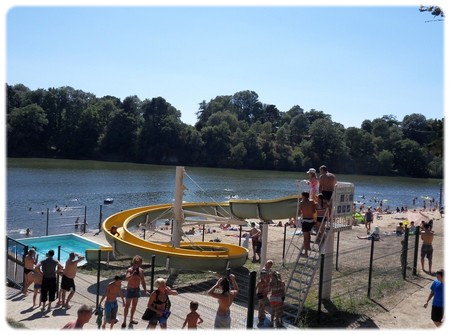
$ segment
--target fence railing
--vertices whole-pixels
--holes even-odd
[[[24,244],[20,242],[9,237],[6,237],[6,273],[6,279],[9,285],[20,287],[22,288],[24,281],[24,258],[27,252],[28,247]]]

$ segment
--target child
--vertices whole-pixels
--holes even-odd
[[[268,294],[270,290],[270,276],[269,271],[265,268],[263,268],[260,273],[260,277],[259,281],[256,286],[257,297],[258,299],[258,319],[261,324],[266,318],[266,304],[270,304],[268,297]]]
[[[270,283],[271,296],[270,297],[270,302],[272,310],[270,326],[274,326],[275,323],[277,327],[282,327],[283,306],[284,302],[285,292],[285,284],[282,280],[279,272],[275,271],[276,272],[272,272],[272,277]]]
[[[307,172],[309,175],[309,184],[311,187],[311,191],[310,195],[312,200],[316,202],[317,202],[317,194],[318,184],[318,180],[317,176],[316,171],[314,168],[310,168]]]
[[[117,317],[118,307],[117,297],[119,296],[122,300],[123,305],[125,306],[125,300],[121,288],[122,278],[116,274],[113,281],[108,284],[104,293],[99,303],[99,307],[105,299],[105,304],[104,309],[105,317],[102,325],[102,329],[106,329],[106,323],[109,322],[110,324],[110,329],[113,329],[114,325],[118,321]]]
[[[197,329],[197,324],[202,324],[203,320],[197,312],[196,312],[198,308],[199,304],[195,301],[191,301],[190,306],[190,308],[191,312],[187,314],[186,318],[183,324],[182,329],[184,329],[187,323],[188,329]]]
[[[36,303],[36,298],[39,293],[39,295],[40,298],[40,296],[40,294],[43,278],[43,274],[40,268],[38,267],[36,267],[33,271],[34,290],[33,301],[33,307],[35,307]],[[41,300],[39,299],[39,308],[41,305]]]

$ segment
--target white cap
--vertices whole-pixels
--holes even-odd
[[[310,168],[307,172],[308,173],[316,173],[316,170],[314,168]]]

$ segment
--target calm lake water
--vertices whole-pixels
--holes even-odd
[[[174,202],[175,167],[140,164],[46,159],[7,159],[7,218],[6,233],[13,238],[24,237],[26,228],[30,228],[34,237],[48,234],[60,234],[74,231],[76,221],[83,223],[86,214],[87,230],[98,230],[99,223],[107,217],[122,210],[151,204],[170,203]],[[269,199],[298,194],[297,181],[307,178],[306,172],[284,172],[185,167],[186,172],[185,183],[188,189],[185,193],[184,201],[225,201],[231,197],[237,197],[241,199]],[[384,200],[384,208],[388,206],[392,209],[403,206],[413,207],[413,197],[418,197],[415,207],[423,206],[422,196],[434,197],[439,202],[440,184],[443,180],[351,175],[337,175],[338,180],[356,184],[356,199],[361,201],[364,195],[366,205],[376,206],[374,199]],[[113,198],[114,202],[109,205],[102,204],[105,198]]]

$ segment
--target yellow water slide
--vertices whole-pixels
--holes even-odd
[[[158,219],[173,219],[172,204],[160,204],[126,210],[115,214],[107,218],[103,223],[102,227],[106,238],[111,247],[102,248],[100,257],[103,261],[111,257],[111,253],[115,255],[125,255],[131,257],[138,254],[147,262],[151,262],[153,256],[155,256],[156,265],[176,269],[211,270],[224,270],[228,267],[235,268],[244,265],[248,256],[248,250],[240,246],[225,243],[211,242],[197,242],[193,243],[181,242],[179,247],[175,247],[168,243],[157,243],[144,240],[129,231],[130,227],[136,227],[140,224],[146,224]],[[183,210],[188,211],[192,217],[194,212],[226,218],[233,217],[241,219],[259,219],[263,220],[280,219],[295,217],[298,196],[292,196],[273,200],[230,200],[230,202],[216,203],[183,203]],[[93,261],[98,259],[98,250],[86,250],[87,260]],[[110,231],[113,225],[118,227],[119,236],[114,236]]]

